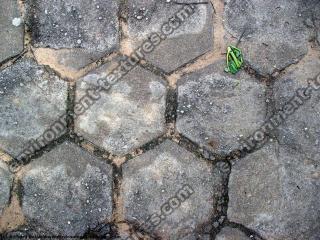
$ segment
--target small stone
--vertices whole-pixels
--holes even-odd
[[[12,20],[12,24],[17,27],[21,25],[22,21],[21,18],[15,18]]]

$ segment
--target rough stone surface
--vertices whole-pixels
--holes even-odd
[[[240,137],[247,137],[260,127],[264,120],[266,113],[265,86],[247,75],[243,71],[237,75],[233,76],[223,73],[224,63],[218,62],[194,73],[184,76],[178,83],[178,105],[177,128],[178,131],[193,141],[219,154],[226,154],[239,147],[237,139]]]
[[[182,25],[171,34],[156,47],[154,51],[146,55],[146,59],[155,65],[167,72],[170,72],[186,63],[207,52],[213,47],[213,41],[212,8],[210,4],[197,4],[195,10],[195,12],[184,21]],[[128,28],[130,40],[135,48],[140,47],[142,42],[148,39],[152,33],[159,33],[161,36],[162,25],[168,22],[170,18],[174,16],[185,5],[175,4],[175,1],[139,0],[129,0],[129,13]],[[182,4],[188,1],[180,1]]]
[[[244,234],[244,233],[237,229],[229,227],[224,227],[216,237],[215,240],[249,240],[251,239]]]
[[[228,220],[242,224],[247,227],[256,231],[266,239],[284,240],[295,239],[305,239],[316,240],[320,235],[320,226],[319,222],[320,210],[320,205],[318,200],[320,196],[320,173],[318,168],[319,162],[305,157],[304,155],[285,146],[281,146],[274,144],[270,144],[241,160],[233,166],[229,182],[229,197]]]
[[[0,148],[15,156],[19,154],[20,152],[31,139],[35,139],[41,136],[49,127],[56,120],[65,113],[66,109],[67,91],[67,83],[50,73],[46,72],[43,66],[39,66],[31,59],[24,58],[13,65],[0,72]]]
[[[140,226],[145,230],[164,239],[195,239],[195,236],[202,231],[201,227],[206,223],[210,222],[210,218],[215,214],[217,202],[222,185],[222,179],[217,168],[213,168],[210,164],[202,160],[198,159],[192,154],[171,141],[167,140],[159,146],[143,155],[133,159],[126,163],[123,168],[123,184],[121,190],[123,197],[125,218],[129,221]],[[163,212],[163,205],[178,194],[177,193],[187,185],[194,191],[188,191],[189,198],[183,199],[186,201],[177,201],[182,204],[175,209],[172,213],[166,216],[166,208]],[[155,213],[163,217],[160,224],[159,223],[153,228],[148,228],[149,224],[148,217]]]
[[[2,213],[4,208],[7,204],[9,200],[10,196],[11,187],[12,183],[12,177],[5,163],[3,163],[0,159],[0,217]]]
[[[77,1],[73,0],[61,1],[50,1],[28,0],[28,22],[32,29],[32,35],[33,45],[36,47],[60,49],[70,49],[67,54],[60,53],[57,57],[59,62],[63,61],[68,64],[73,68],[83,67],[83,63],[92,62],[100,58],[104,54],[117,50],[119,46],[119,20],[118,22],[119,1],[106,1],[98,0],[89,2],[84,0]],[[82,48],[82,52],[77,50]]]
[[[23,195],[22,204],[22,209],[27,219],[36,225],[42,226],[56,236],[82,236],[89,229],[93,229],[105,220],[110,220],[112,212],[112,167],[81,149],[73,143],[65,142],[31,163],[27,171],[22,178]]]
[[[261,74],[271,74],[276,70],[281,70],[293,63],[297,62],[301,57],[307,53],[307,45],[312,31],[306,26],[305,22],[317,17],[320,9],[320,2],[316,0],[301,1],[299,0],[290,1],[284,0],[274,2],[274,1],[255,0],[249,1],[235,0],[225,0],[225,27],[232,35],[239,38],[245,30],[244,38],[239,46],[244,52],[246,61],[256,70]]]
[[[23,49],[23,39],[24,33],[23,20],[20,14],[18,5],[18,1],[1,0],[0,3],[1,7],[0,12],[0,30],[1,28],[0,35],[0,62],[1,62],[9,58],[19,54]]]
[[[278,129],[278,138],[281,144],[285,144],[302,153],[308,158],[316,160],[320,160],[320,121],[319,123],[320,115],[320,78],[318,78],[318,90],[314,90],[310,93],[312,98],[300,101],[300,100],[292,101],[291,108],[297,108],[294,106],[299,106],[299,102],[303,103],[299,109],[292,114],[288,118]],[[276,109],[279,110],[283,108],[294,96],[301,95],[296,92],[299,89],[307,87],[309,79],[315,79],[320,73],[320,62],[319,53],[316,53],[315,56],[306,57],[304,63],[289,69],[285,75],[275,83],[273,91],[274,95]],[[302,99],[300,96],[295,99]]]
[[[77,133],[78,133],[97,145],[114,154],[125,154],[159,136],[164,132],[165,122],[164,118],[166,97],[166,88],[165,83],[161,78],[146,70],[140,67],[136,67],[118,81],[107,91],[102,91],[100,99],[87,111],[76,119],[75,124]],[[113,64],[107,64],[90,73],[80,80],[77,85],[77,92],[76,101],[78,102],[84,95],[88,89],[94,89],[97,84],[97,79],[105,79],[109,70]]]

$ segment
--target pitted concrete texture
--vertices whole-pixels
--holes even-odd
[[[108,91],[101,91],[94,105],[87,111],[76,119],[76,132],[85,137],[97,145],[114,154],[123,155],[148,142],[164,133],[165,121],[164,117],[166,98],[166,84],[160,77],[140,67],[136,67],[118,81]],[[109,63],[83,77],[77,84],[77,90],[76,101],[79,102],[89,89],[94,90],[98,85],[97,79],[106,79],[108,70],[113,64]]]
[[[247,227],[256,231],[265,239],[308,239],[317,240],[320,234],[320,225],[318,220],[320,212],[319,198],[320,182],[318,166],[319,161],[307,158],[302,154],[284,145],[270,144],[248,156],[235,164],[232,169],[229,184],[229,197],[228,220],[242,224]]]
[[[134,48],[140,47],[143,42],[149,39],[152,33],[158,33],[164,40],[159,44],[162,39],[151,38],[151,40],[156,46],[154,50],[144,57],[156,66],[167,72],[170,72],[209,51],[213,45],[213,29],[212,18],[213,10],[211,4],[202,4],[192,5],[193,8],[189,7],[191,5],[178,4],[174,1],[167,1],[147,0],[149,1],[128,0],[128,9],[129,15],[128,24],[129,38]],[[169,19],[171,19],[172,25],[168,26]],[[187,1],[181,1],[181,3],[187,3]]]
[[[185,76],[180,79],[178,83],[178,91],[177,130],[181,133],[195,142],[219,154],[227,154],[233,150],[239,149],[239,142],[236,140],[241,137],[247,137],[260,127],[264,120],[266,115],[266,101],[265,94],[266,86],[262,83],[260,83],[242,71],[237,76],[233,76],[223,73],[224,63],[218,62],[205,68]]]
[[[29,141],[37,139],[57,120],[66,112],[67,90],[67,83],[61,80],[56,76],[47,72],[43,66],[39,66],[35,61],[27,58],[23,58],[11,66],[0,72],[0,147],[10,154],[16,157],[28,146]],[[57,131],[57,135],[50,136],[50,139],[53,140],[61,135],[64,131]]]
[[[310,30],[305,23],[317,18],[318,13],[313,10],[320,9],[320,2],[316,0],[302,1],[297,0],[291,1],[284,0],[278,1],[250,0],[225,0],[225,26],[228,32],[239,39],[243,33],[243,38],[240,46],[245,54],[246,62],[261,74],[266,75],[271,74],[276,71],[281,70],[290,65],[297,62],[308,52],[308,40],[312,38],[313,27],[313,23]]]
[[[23,211],[29,221],[33,222],[37,225],[41,225],[52,234],[56,236],[81,236],[89,230],[94,228],[100,223],[106,220],[110,220],[113,208],[112,201],[112,167],[103,161],[91,155],[72,143],[66,142],[47,153],[31,163],[22,178],[23,195],[22,206]]]
[[[17,55],[22,52],[23,48],[24,28],[23,19],[21,15],[19,10],[18,1],[1,0],[0,3],[1,7],[0,12],[0,30],[1,28],[0,35],[0,63],[8,59]]]
[[[192,154],[171,141],[167,140],[158,147],[139,157],[133,159],[126,163],[123,168],[123,182],[121,193],[123,196],[125,218],[130,222],[140,225],[144,230],[164,239],[194,239],[203,224],[208,223],[215,213],[219,195],[218,193],[222,186],[222,179],[220,174],[218,168],[214,168],[206,162],[197,158]],[[147,218],[152,216],[151,220]],[[172,205],[176,205],[172,209]]]

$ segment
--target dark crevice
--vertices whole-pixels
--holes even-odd
[[[165,119],[167,124],[171,123],[175,124],[177,115],[178,101],[178,96],[177,89],[175,89],[169,88],[167,92],[166,104]]]
[[[139,65],[143,68],[155,74],[156,75],[161,77],[164,78],[167,76],[166,72],[162,70],[162,69],[155,66],[151,63],[149,63],[145,58],[141,63],[141,61],[137,64]]]
[[[70,135],[71,136],[75,135],[74,134],[74,109],[75,103],[76,85],[73,83],[68,83],[68,88],[67,105],[66,103],[67,107],[66,111],[67,113],[66,119],[67,123],[67,128]]]

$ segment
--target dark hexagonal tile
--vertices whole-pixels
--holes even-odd
[[[211,6],[208,2],[207,4],[195,4],[194,13],[185,20],[178,29],[177,29],[164,40],[151,52],[146,55],[145,58],[158,67],[167,72],[170,72],[212,49],[213,45],[212,13],[213,11]],[[176,13],[186,5],[178,4],[174,1],[167,1],[163,0],[159,1],[155,0],[142,1],[138,0],[128,0],[129,13],[128,28],[130,40],[134,48],[138,48],[145,41],[149,38],[152,33],[158,33],[162,36],[167,36],[162,33],[162,25],[168,22],[170,18],[174,17]],[[182,3],[186,3],[189,1],[179,1]]]
[[[142,155],[127,162],[123,167],[123,181],[121,191],[124,204],[124,213],[126,220],[140,226],[143,229],[153,235],[157,235],[164,239],[195,239],[203,233],[203,228],[206,224],[210,224],[210,220],[216,213],[218,199],[220,196],[222,185],[222,178],[218,169],[206,162],[197,158],[191,153],[172,142],[168,140],[152,150]]]
[[[245,32],[244,37],[240,45],[244,52],[246,61],[256,70],[263,75],[271,74],[275,71],[283,69],[291,64],[296,62],[302,58],[307,52],[308,41],[312,35],[312,30],[305,26],[305,21],[316,17],[320,9],[320,4],[318,0],[301,1],[297,0],[291,1],[283,0],[275,2],[271,1],[255,0],[225,0],[225,24],[226,28],[233,36],[240,37],[243,32]],[[313,9],[317,10],[312,14]]]
[[[148,71],[140,67],[136,67],[120,79],[107,91],[101,91],[99,98],[86,112],[76,118],[75,122],[76,132],[83,136],[92,142],[101,147],[114,154],[123,155],[163,134],[165,127],[166,86],[164,81],[159,77]],[[106,80],[112,66],[119,63],[115,62],[103,66],[82,78],[77,84],[77,88],[76,101],[79,103],[88,90],[93,89],[97,86],[97,79]]]
[[[1,0],[0,3],[1,7],[0,12],[0,30],[1,28],[0,35],[0,62],[1,62],[9,58],[19,54],[23,49],[23,43],[24,33],[23,20],[20,14],[19,10],[18,1],[13,1]]]
[[[280,79],[275,82],[273,89],[273,95],[277,111],[281,111],[285,106],[286,117],[282,124],[278,128],[278,138],[281,144],[285,144],[294,149],[306,155],[308,158],[320,160],[320,103],[320,64],[319,53],[315,52],[316,55],[311,55],[305,58],[303,63],[288,69],[284,75]],[[310,86],[310,91],[303,93],[305,88]],[[309,80],[314,79],[313,82]]]
[[[45,68],[36,64],[32,59],[25,58],[18,61],[13,65],[0,72],[0,148],[6,151],[16,157],[26,146],[30,140],[39,138],[55,121],[66,112],[67,90],[67,83],[61,80],[53,74],[46,72]],[[56,137],[61,135],[58,131]]]
[[[51,1],[27,0],[27,12],[28,22],[32,31],[32,42],[34,47],[41,48],[51,48],[59,50],[54,55],[50,55],[49,58],[54,58],[56,62],[66,65],[65,67],[77,70],[109,53],[118,49],[119,45],[119,25],[118,14],[120,1],[104,1],[100,0],[88,2],[84,0],[77,1],[71,0],[63,1]]]
[[[55,236],[82,236],[88,229],[93,229],[106,220],[110,220],[113,208],[112,201],[112,188],[113,184],[112,175],[112,167],[106,163],[81,149],[73,143],[65,142],[32,162],[28,167],[21,180],[23,192],[22,203],[22,209],[28,221],[32,222],[35,226],[41,226],[50,232]]]
[[[319,224],[320,208],[319,200],[320,194],[320,173],[318,167],[320,162],[308,158],[304,155],[283,145],[270,144],[254,153],[249,155],[235,164],[232,169],[229,182],[229,197],[228,220],[239,223],[257,232],[265,239],[273,239],[277,240],[290,239],[304,239],[317,240],[320,234],[320,222]]]
[[[224,73],[224,63],[218,62],[194,73],[184,76],[178,83],[178,103],[177,130],[191,140],[212,151],[221,154],[226,154],[239,148],[238,137],[249,137],[263,122],[266,115],[266,109],[265,86],[249,76],[243,71],[234,76]]]

